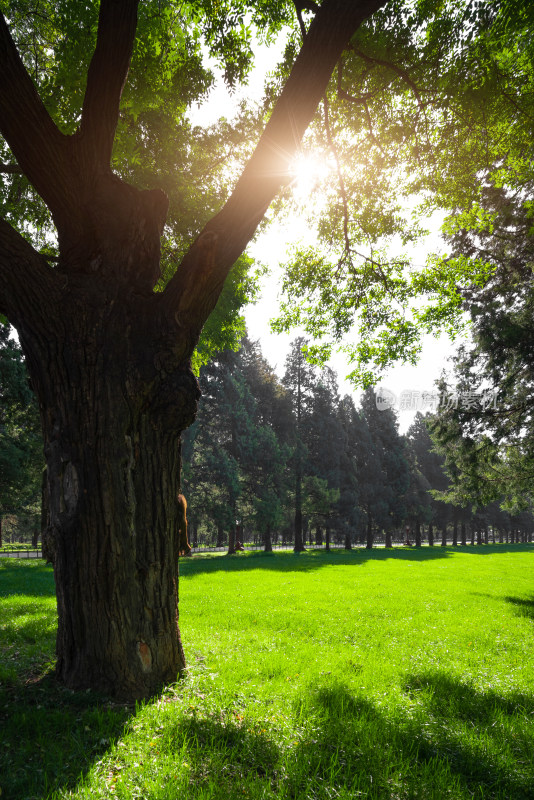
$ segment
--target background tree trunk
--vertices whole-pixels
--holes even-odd
[[[316,546],[321,547],[323,543],[322,529],[320,525],[316,525]]]
[[[305,550],[303,539],[303,526],[302,503],[302,479],[300,454],[298,457],[297,470],[295,484],[295,507],[294,530],[294,552],[301,552]]]
[[[416,520],[415,527],[415,546],[420,548],[421,544],[421,525],[419,520]]]
[[[372,521],[369,513],[368,512],[367,526],[367,530],[366,549],[373,549],[373,538],[374,540],[373,534]]]
[[[264,548],[265,552],[272,552],[272,550],[271,529],[269,525],[268,525],[265,532],[264,541]]]
[[[236,521],[236,506],[234,502],[232,505],[232,520],[229,528],[228,543],[228,550],[227,554],[231,555],[236,553],[236,540],[241,538],[238,533]]]
[[[224,546],[224,533],[223,526],[221,522],[219,522],[217,526],[217,530],[216,547],[220,547]]]

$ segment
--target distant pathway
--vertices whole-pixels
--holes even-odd
[[[8,550],[0,549],[0,558],[11,558],[34,559],[42,558],[42,549],[24,550]],[[219,547],[202,547],[192,548],[192,554],[211,553],[223,553],[227,552],[227,546]],[[245,548],[245,552],[250,551],[263,551],[263,545],[250,545]],[[292,550],[292,546],[289,544],[278,545],[273,545],[273,550]],[[342,549],[344,545],[338,544],[331,544],[331,549]],[[317,545],[307,545],[308,549],[316,549]]]
[[[31,559],[42,558],[42,552],[39,548],[35,550],[0,550],[0,558],[5,558],[9,557],[14,558],[18,558]]]

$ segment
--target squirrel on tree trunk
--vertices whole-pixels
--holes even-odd
[[[187,517],[186,519],[187,503],[186,499],[183,494],[179,494],[177,499],[179,508],[179,556],[191,556],[191,548],[188,541],[187,530]]]

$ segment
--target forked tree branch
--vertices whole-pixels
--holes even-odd
[[[13,41],[4,17],[0,14],[0,131],[11,149],[20,168],[48,206],[57,224],[72,217],[73,201],[79,193],[80,184],[91,181],[95,173],[109,170],[112,145],[118,118],[121,93],[128,71],[136,29],[138,0],[101,0],[97,43],[89,69],[80,130],[73,136],[66,136],[61,133],[47,111]]]
[[[137,21],[137,12],[139,0],[101,0],[96,47],[88,70],[86,90],[83,104],[80,134],[82,145],[87,151],[90,163],[105,168],[109,168],[114,137],[119,115],[119,105],[122,92],[127,76],[134,43]]]
[[[22,170],[51,209],[59,201],[57,175],[61,167],[58,161],[58,153],[62,151],[65,140],[48,113],[23,63],[11,36],[4,18],[0,12],[0,132],[6,140]]]
[[[385,4],[386,0],[324,0],[311,23],[290,75],[254,152],[223,209],[207,224],[186,255],[162,296],[166,312],[174,317],[179,326],[199,331],[216,303],[227,274],[254,234],[270,203],[282,186],[291,181],[289,166],[302,138],[316,111],[340,56],[349,43],[351,37],[363,21]]]
[[[45,257],[40,254],[8,223],[0,216],[0,313],[4,314],[14,323],[23,317],[27,322],[38,317],[45,317],[49,308],[59,299],[62,276],[54,272],[48,265]]]

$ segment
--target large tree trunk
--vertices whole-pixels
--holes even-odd
[[[19,328],[34,385],[40,401],[47,467],[48,499],[47,555],[53,561],[58,605],[57,675],[69,688],[90,688],[128,697],[144,697],[178,676],[185,663],[178,627],[178,549],[179,541],[177,496],[180,488],[180,433],[193,420],[200,391],[187,363],[167,374],[150,368],[155,354],[135,340],[138,328],[130,324],[122,309],[110,303],[105,314],[93,312],[89,296],[87,308],[65,309],[66,324],[42,333]]]

